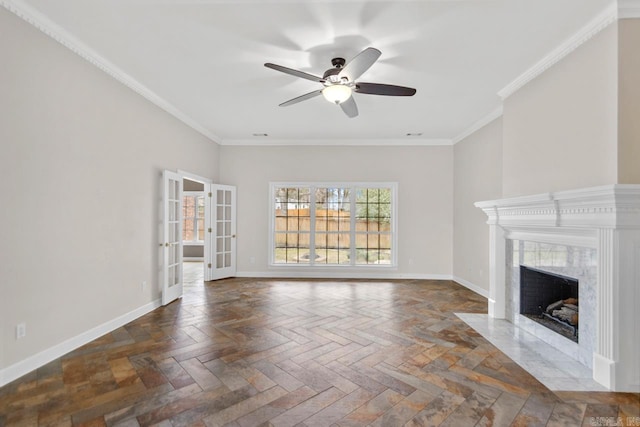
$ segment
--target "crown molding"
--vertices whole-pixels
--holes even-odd
[[[100,55],[57,24],[32,7],[19,0],[0,0],[0,5],[39,30],[43,33],[62,45],[152,103],[173,116],[185,124],[217,144],[221,139],[168,101],[162,98],[128,74]]]
[[[471,135],[493,121],[498,118],[502,116],[504,107],[500,106],[494,110],[477,121],[460,134],[452,139],[452,144],[454,145]]]
[[[618,19],[618,4],[614,2],[602,12],[584,26],[572,36],[549,53],[543,58],[497,93],[504,100],[528,83],[575,50]],[[637,4],[637,0],[633,1]]]
[[[218,143],[223,146],[449,146],[454,145],[450,139],[424,139],[407,137],[406,139],[309,139],[272,139],[265,137],[253,139],[224,139]]]
[[[619,19],[627,19],[640,18],[640,0],[618,0],[618,15]]]

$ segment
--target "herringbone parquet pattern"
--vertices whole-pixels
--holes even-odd
[[[191,288],[183,299],[155,311],[79,349],[0,390],[0,425],[53,426],[79,425],[162,426],[334,426],[475,426],[593,425],[595,417],[612,417],[616,420],[632,420],[640,414],[638,394],[551,392],[452,314],[456,312],[484,312],[487,301],[451,281],[327,281],[230,279]]]

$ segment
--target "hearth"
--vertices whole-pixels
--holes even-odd
[[[577,343],[578,339],[579,311],[579,300],[578,296],[579,288],[577,279],[521,265],[520,270],[520,313],[528,318]]]

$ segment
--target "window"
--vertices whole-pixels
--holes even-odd
[[[389,183],[323,184],[271,183],[272,212],[271,257],[271,265],[342,266],[396,266],[395,242],[395,199],[397,184]]]
[[[204,239],[204,196],[203,192],[193,192],[185,191],[183,194],[183,243],[203,243]]]

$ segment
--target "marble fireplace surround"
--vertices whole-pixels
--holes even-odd
[[[593,315],[590,324],[591,336],[586,336],[583,342],[590,342],[588,349],[592,358],[584,364],[592,367],[593,379],[611,391],[640,391],[640,185],[618,184],[582,189],[479,202],[474,205],[483,210],[488,217],[490,232],[490,263],[489,318],[514,320],[511,288],[514,274],[506,269],[512,262],[514,243],[518,246],[520,241],[536,244],[560,245],[593,252],[594,273],[590,281],[593,295]]]

